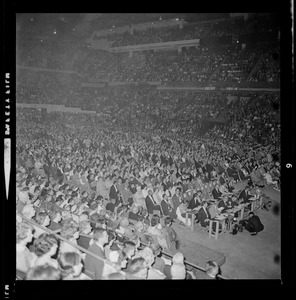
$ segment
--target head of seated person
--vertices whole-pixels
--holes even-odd
[[[180,252],[176,252],[178,253],[175,253],[172,259],[172,263],[175,264],[184,264],[184,255]]]
[[[171,268],[171,273],[172,279],[185,279],[186,275],[186,269],[184,265],[174,264],[173,264]]]
[[[127,270],[128,273],[135,277],[142,279],[147,279],[148,271],[148,265],[144,258],[142,257],[139,257],[132,259],[129,264]]]
[[[79,224],[79,233],[81,233],[89,235],[91,233],[92,229],[92,228],[89,221],[87,220],[83,221],[82,220]]]
[[[33,238],[33,235],[34,229],[32,225],[24,221],[20,221],[22,222],[18,222],[16,228],[16,240],[17,244],[22,244],[26,245],[26,244],[31,242]]]
[[[161,227],[159,226],[160,224],[160,217],[156,214],[154,214],[151,219],[150,224],[151,227]]]
[[[111,280],[126,280],[125,274],[122,272],[114,272],[116,273],[112,273],[108,275],[108,279]]]
[[[63,279],[71,279],[79,276],[81,273],[83,266],[80,255],[78,253],[72,252],[65,252],[60,255],[59,260],[58,260]]]
[[[58,247],[58,239],[52,234],[42,233],[39,237],[34,240],[35,252],[35,254],[39,257],[46,255],[49,257],[55,255]]]
[[[64,221],[63,220],[61,230],[60,232],[61,236],[69,240],[75,240],[79,238],[78,224],[72,219],[68,219]]]
[[[216,262],[212,261],[207,261],[205,268],[206,273],[208,276],[212,278],[216,278],[216,276],[220,273],[220,269],[218,264]]]
[[[49,225],[51,220],[50,219],[49,214],[46,212],[42,210],[38,212],[37,212],[34,218],[33,218],[36,223],[45,227]]]
[[[135,254],[137,249],[136,248],[136,244],[134,242],[130,241],[124,241],[123,248],[123,250],[129,259],[133,257]]]
[[[24,216],[29,219],[31,219],[35,216],[36,212],[33,206],[34,205],[28,204],[24,206],[22,212],[23,216]]]
[[[26,274],[25,280],[62,280],[61,271],[47,264],[39,266],[38,266],[37,266],[28,270],[28,271]]]

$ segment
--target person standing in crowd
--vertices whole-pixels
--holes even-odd
[[[165,226],[161,229],[164,234],[168,248],[169,251],[173,253],[180,248],[180,241],[176,232],[171,226],[172,222],[172,220],[170,217],[166,217],[164,220],[164,222]]]
[[[93,243],[88,249],[90,252],[100,257],[103,260],[99,260],[93,257],[88,254],[86,254],[84,268],[85,266],[85,271],[86,275],[94,279],[102,279],[103,270],[104,266],[104,262],[102,262],[106,259],[104,246],[108,243],[108,235],[106,231],[100,228],[95,228],[93,234],[93,238],[94,242]]]

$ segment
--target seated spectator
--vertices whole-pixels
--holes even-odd
[[[176,219],[177,217],[176,213],[174,211],[173,204],[172,206],[170,199],[169,201],[169,196],[167,194],[163,194],[163,200],[161,201],[161,205],[162,211],[164,215],[164,216],[168,216],[172,218],[172,219]]]
[[[108,275],[108,279],[111,280],[126,280],[126,276],[125,273],[121,272],[114,272],[116,273],[112,273]]]
[[[30,252],[26,245],[32,241],[33,237],[33,233],[32,233],[34,229],[31,225],[23,221],[17,224],[16,233],[16,243],[17,241],[16,250],[16,266],[20,271],[27,272],[29,268],[33,267],[36,257],[35,253]]]
[[[53,231],[57,230],[61,228],[61,225],[59,223],[61,222],[62,218],[61,214],[59,210],[51,210],[49,215],[51,220],[50,225],[49,224],[48,229],[52,230]]]
[[[253,197],[252,196],[250,193],[250,187],[248,186],[246,186],[241,192],[239,195],[238,199],[242,199],[242,203],[250,203],[249,199]]]
[[[34,266],[44,265],[47,264],[53,266],[54,268],[58,268],[58,262],[54,259],[50,258],[56,254],[58,247],[58,241],[56,237],[52,234],[42,233],[39,237],[34,240],[34,247],[35,253],[37,256],[37,258],[34,263]]]
[[[43,226],[43,227],[47,227],[50,223],[51,221],[49,216],[46,212],[42,211],[40,211],[35,215],[34,220],[37,224]],[[37,226],[34,226],[35,230],[34,237],[35,239],[39,237],[42,233],[45,233],[45,231]]]
[[[208,204],[206,201],[203,201],[201,204],[201,208],[198,212],[197,216],[200,223],[202,227],[206,227],[209,226],[210,215],[208,209],[207,210]]]
[[[165,275],[161,272],[158,270],[153,268],[152,265],[153,265],[155,261],[155,257],[153,251],[148,247],[146,247],[142,250],[138,251],[138,252],[135,257],[143,257],[145,260],[148,266],[148,272],[147,279],[164,279],[165,277]]]
[[[50,265],[49,265],[45,264],[47,265],[42,265],[34,267],[28,270],[25,280],[62,280],[62,276],[60,270]]]
[[[187,221],[187,225],[186,222],[186,218],[187,206],[187,202],[186,204],[183,200],[182,203],[178,206],[176,211],[177,217],[177,218],[180,222],[182,225],[189,226],[190,228],[191,224],[191,219],[188,219]]]
[[[104,269],[103,267],[102,278],[106,280],[109,274],[117,272],[121,270],[121,264],[119,260],[120,256],[120,253],[117,251],[110,251],[107,258],[107,262],[104,263]]]
[[[172,264],[171,271],[171,279],[185,279],[186,277],[186,271],[185,267],[184,267],[180,265],[174,264],[173,266]]]
[[[218,209],[220,213],[222,213],[229,208],[227,203],[229,199],[228,196],[224,195],[220,201],[218,203]]]
[[[72,219],[67,219],[69,220],[63,221],[62,227],[60,233],[61,236],[66,239],[70,242],[76,245],[77,245],[77,240],[79,237],[78,224],[73,221]],[[59,253],[61,254],[67,252],[75,252],[79,254],[79,255],[83,255],[82,254],[78,249],[66,242],[62,241],[60,245]]]
[[[219,188],[219,190],[222,195],[223,196],[227,195],[225,196],[231,195],[231,194],[226,186],[225,182],[224,184],[221,184]]]
[[[143,217],[138,214],[139,210],[139,207],[138,206],[134,206],[129,213],[128,218],[129,216],[129,219],[136,222],[138,221],[142,221],[143,219]]]
[[[91,279],[86,276],[86,275],[82,273],[83,265],[81,261],[81,257],[76,253],[74,252],[65,252],[59,256],[58,263],[59,261],[59,267],[61,271],[62,276],[62,280],[72,280]]]
[[[217,263],[213,261],[209,261],[206,263],[205,270],[208,277],[208,279],[217,279],[217,275],[221,274],[220,273],[220,269]]]
[[[29,219],[31,219],[35,216],[36,212],[33,206],[34,205],[28,204],[24,206],[22,212],[23,216]]]
[[[200,208],[201,202],[201,191],[197,191],[194,195],[193,193],[193,197],[190,201],[187,208],[191,210],[198,210]]]
[[[273,180],[273,179],[269,172],[264,172],[263,175],[266,182],[266,185],[268,185],[272,184],[277,190],[278,188],[278,182],[279,184],[278,180]]]
[[[168,246],[164,235],[161,230],[162,228],[161,223],[160,225],[160,220],[159,216],[155,215],[153,215],[151,219],[149,229],[148,227],[147,233],[151,235],[153,237],[154,241],[158,243],[163,249],[168,249]]]
[[[215,185],[215,187],[212,192],[212,194],[214,198],[215,199],[219,199],[222,195],[222,193],[219,188],[219,185]]]
[[[208,207],[208,211],[210,215],[210,219],[213,219],[219,215],[221,210],[218,209],[218,200],[212,200],[208,203],[210,203]],[[219,202],[220,204],[220,201]]]
[[[79,224],[79,234],[81,233],[87,235],[91,235],[92,229],[92,228],[89,221],[85,220],[86,221],[81,221]]]
[[[135,255],[137,251],[136,244],[133,242],[129,241],[125,241],[123,245],[123,249],[122,250],[125,254],[128,260],[131,260]]]
[[[144,258],[142,257],[138,257],[133,259],[132,259],[128,266],[126,270],[126,273],[127,279],[147,279],[148,273],[148,265]]]
[[[24,191],[19,191],[21,192],[17,193],[18,198],[17,201],[17,209],[19,213],[23,213],[24,209],[24,208],[26,205],[30,205],[31,203],[29,199],[29,198],[28,194]]]
[[[153,192],[150,188],[150,190],[148,190],[148,194],[145,200],[145,205],[146,203],[147,210],[149,214],[153,214],[155,210],[159,211],[162,214],[160,205],[156,202],[153,196]]]
[[[133,206],[131,207],[136,206],[141,206],[141,207],[146,209],[146,205],[144,196],[143,195],[142,190],[140,186],[138,186],[137,185],[136,192],[133,196]]]
[[[180,277],[182,277],[184,274],[184,278],[179,278],[180,279],[185,279],[186,275],[186,269],[184,263],[184,255],[180,252],[176,252],[178,253],[175,253],[172,259],[171,265],[165,265],[164,271],[164,275],[165,273],[167,279],[172,279],[172,275],[171,271],[173,266],[179,266],[174,270],[176,271],[175,276],[176,277],[178,277],[178,273]],[[177,279],[179,279],[178,278],[174,278]]]

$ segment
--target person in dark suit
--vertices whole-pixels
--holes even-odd
[[[187,208],[192,210],[192,209],[196,208],[200,206],[202,201],[201,200],[200,195],[201,197],[201,191],[199,190],[200,191],[196,191],[198,192],[194,194],[192,199],[190,201]]]
[[[219,211],[223,213],[225,210],[229,208],[227,204],[228,198],[227,196],[223,196],[223,198],[219,201],[218,205],[218,209],[221,210]]]
[[[161,214],[162,214],[161,210],[160,205],[157,204],[153,198],[153,192],[154,191],[150,190],[149,189],[148,194],[145,200],[146,207],[149,214],[153,214],[154,209],[155,210],[159,210]]]
[[[101,228],[95,228],[93,234],[93,244],[87,250],[103,259],[102,260],[102,261],[95,258],[86,253],[86,256],[84,266],[86,275],[87,275],[94,279],[102,279],[102,274],[104,266],[104,264],[103,260],[106,259],[104,249],[104,245],[108,243],[108,235],[107,231],[106,231]]]
[[[264,226],[261,222],[260,218],[252,212],[249,213],[249,217],[245,222],[245,229],[251,233],[251,235],[257,235],[258,233],[259,232],[264,230]]]
[[[207,227],[209,225],[210,215],[207,208],[208,204],[206,201],[203,201],[201,204],[201,208],[199,210],[197,214],[197,217],[202,227]]]
[[[177,217],[176,213],[174,211],[173,207],[168,198],[168,196],[167,194],[163,194],[163,200],[161,202],[161,206],[164,216],[168,216],[172,218],[172,219],[176,219]]]
[[[117,183],[116,179],[115,178],[111,187],[110,186],[109,198],[115,199],[116,203],[118,203],[119,199],[119,192],[120,194],[119,190],[116,185]]]
[[[182,200],[180,194],[181,189],[180,188],[176,188],[175,193],[171,199],[171,201],[173,205],[174,212],[176,212],[177,209],[182,202]]]
[[[131,210],[128,215],[128,217],[130,220],[139,221],[143,221],[144,218],[140,215],[139,214],[139,210],[138,206],[134,206]]]
[[[240,194],[238,198],[238,199],[242,199],[243,200],[242,203],[247,203],[251,202],[248,200],[253,197],[250,193],[250,187],[247,185],[245,188]]]
[[[222,194],[219,190],[219,185],[215,185],[215,187],[212,191],[212,196],[213,194],[214,199],[221,199],[219,198],[223,195]]]

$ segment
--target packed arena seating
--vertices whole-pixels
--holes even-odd
[[[185,40],[196,39],[206,37],[219,37],[236,35],[241,34],[263,33],[273,31],[277,31],[279,28],[272,19],[261,18],[257,19],[251,18],[248,20],[239,19],[235,20],[219,20],[206,23],[194,24],[185,24],[182,29],[178,25],[169,27],[157,28],[153,28],[153,26],[144,30],[135,30],[132,34],[127,31],[121,34],[115,33],[110,34],[106,37],[110,41],[114,41],[111,47],[116,47],[156,43],[180,40]]]
[[[246,81],[261,82],[279,82],[280,76],[279,64],[280,58],[279,47],[269,44],[253,46],[248,46],[244,50],[240,45],[216,48],[208,48],[206,47],[183,49],[181,53],[177,53],[177,50],[173,51],[151,52],[152,51],[140,52],[134,52],[131,58],[128,53],[112,53],[104,50],[94,50],[65,44],[56,49],[53,45],[47,48],[46,43],[42,47],[37,41],[28,41],[25,45],[21,42],[17,61],[18,65],[36,67],[41,67],[50,69],[73,70],[86,77],[91,81],[99,81],[97,80],[131,82],[156,81],[166,85],[169,84],[181,84],[195,82],[242,82]],[[47,50],[51,48],[56,50]],[[77,49],[76,53],[73,49]]]
[[[49,40],[40,38],[21,37],[16,40],[17,47],[16,50],[16,57],[17,65],[23,66],[27,66],[44,68],[60,70],[69,70],[73,69],[73,65],[78,57],[82,57],[85,47],[83,43],[75,41],[65,42],[61,43],[53,40]]]
[[[72,214],[75,229],[79,227],[80,218],[92,224],[92,215],[96,215],[100,208],[102,220],[95,226],[103,226],[104,222],[125,233],[132,239],[135,233],[139,233],[143,240],[147,242],[147,234],[161,244],[164,252],[168,251],[163,231],[157,231],[153,222],[149,223],[146,205],[142,203],[138,197],[139,192],[143,200],[147,191],[151,188],[158,205],[163,201],[162,192],[172,197],[177,186],[181,188],[183,196],[189,188],[187,180],[192,184],[197,184],[202,191],[202,199],[206,199],[215,184],[219,183],[225,171],[209,176],[205,168],[210,159],[212,167],[224,170],[227,161],[235,156],[235,167],[245,171],[245,176],[249,176],[256,171],[258,165],[263,168],[262,177],[265,171],[271,173],[274,180],[279,180],[279,149],[277,141],[280,130],[276,122],[278,97],[266,94],[260,99],[251,99],[253,106],[249,106],[249,101],[238,99],[239,105],[234,101],[228,112],[231,122],[224,127],[211,129],[204,137],[197,137],[193,140],[187,140],[185,131],[177,135],[171,133],[170,128],[162,128],[158,137],[154,129],[144,125],[139,131],[124,131],[119,115],[124,115],[119,109],[115,123],[96,115],[91,116],[82,114],[62,113],[48,113],[45,119],[36,109],[17,109],[17,162],[18,206],[32,203],[38,214],[51,214],[47,202],[59,207],[64,218],[62,228]],[[133,221],[128,213],[128,221],[123,221],[123,215],[118,213],[121,205],[126,206],[127,212],[131,211],[142,220],[148,219],[144,237],[142,231],[133,230]],[[176,165],[181,180],[167,179],[174,184],[170,189],[165,178]],[[115,201],[116,213],[112,205],[115,195],[111,196],[111,184],[115,184],[120,192],[120,197]],[[108,244],[104,250],[122,252],[124,247],[118,236],[113,250]],[[30,271],[26,276],[30,279],[30,274],[40,263],[31,250],[32,260]],[[164,268],[157,269],[155,261],[156,274],[148,275],[144,278],[164,278]],[[259,127],[263,135],[262,144],[252,138]],[[266,134],[263,124],[273,127],[275,135]],[[186,271],[188,278],[198,278],[197,272]],[[172,160],[168,169],[162,160],[166,156]],[[80,279],[88,279],[87,275],[73,272],[73,276],[81,276]],[[163,255],[162,265],[170,264]],[[142,214],[136,213],[136,207],[142,207]],[[86,265],[86,258],[80,253],[81,261]],[[115,261],[107,257],[108,261],[114,265]],[[197,168],[196,163],[201,165],[204,169]],[[212,187],[208,190],[208,183],[213,183]],[[183,223],[181,216],[175,219]],[[258,124],[258,115],[263,116]],[[122,185],[122,180],[126,185],[126,191]],[[100,179],[105,182],[101,188]],[[141,113],[134,118],[142,118]],[[177,126],[182,127],[184,123],[178,123]],[[20,212],[27,211],[24,207]],[[150,109],[147,105],[146,112]],[[118,265],[118,270],[123,269]],[[148,157],[152,154],[152,160]],[[163,162],[159,166],[158,161]],[[94,276],[94,279],[102,278]]]
[[[234,51],[229,51],[229,53],[224,61],[220,66],[219,70],[216,72],[212,78],[212,81],[231,81],[240,82],[246,80],[248,76],[254,67],[259,58],[262,53],[262,49],[249,49],[243,50],[238,48]]]
[[[181,53],[173,51],[152,52],[154,51],[134,52],[131,58],[128,53],[114,53],[103,50],[90,50],[82,43],[80,44],[76,41],[59,43],[49,40],[19,38],[17,44],[17,64],[23,66],[39,67],[57,70],[73,70],[87,77],[90,81],[103,80],[132,82],[147,81],[160,81],[164,84],[217,81],[242,82],[246,80],[256,82],[279,82],[280,73],[279,68],[280,54],[278,45],[266,45],[248,46],[244,50],[241,44],[232,46],[210,48],[206,47],[183,49]],[[272,23],[264,26],[258,21],[247,21],[248,26],[239,25],[243,20],[237,20],[237,27],[233,26],[233,22],[225,21],[211,24],[209,29],[206,24],[196,25],[189,25],[185,28],[204,28],[207,36],[212,32],[216,36],[221,34],[215,28],[220,28],[227,36],[227,28],[235,28],[239,31],[246,27],[253,28],[256,23],[256,32],[275,30],[276,25]],[[153,38],[158,37],[153,31],[170,32],[170,29],[150,29],[137,34],[147,34]],[[115,34],[113,38],[128,43],[130,34],[126,33],[122,35]],[[176,34],[176,40],[180,40],[184,33]],[[183,30],[175,28],[171,30],[178,32]]]
[[[268,51],[264,52],[256,70],[252,75],[250,79],[250,81],[261,82],[280,82],[280,59],[279,48],[275,48],[277,49],[268,49]]]
[[[278,94],[273,92],[259,93],[248,91],[241,92],[162,89],[144,82],[159,82],[163,88],[184,83],[209,82],[279,82],[279,50],[277,46],[261,45],[244,49],[235,46],[212,48],[203,47],[178,51],[151,52],[119,53],[74,47],[66,43],[59,45],[44,41],[27,40],[20,43],[18,53],[17,90],[16,143],[17,171],[17,266],[19,278],[28,280],[53,279],[73,280],[100,279],[199,279],[222,278],[217,269],[226,261],[222,254],[199,245],[198,262],[190,262],[191,257],[183,257],[182,236],[177,235],[174,226],[189,228],[194,227],[186,217],[193,200],[197,201],[197,211],[206,204],[212,207],[214,186],[232,195],[229,207],[236,208],[242,204],[240,194],[243,188],[236,188],[239,184],[248,186],[262,200],[262,188],[271,184],[280,190],[280,99]],[[221,36],[255,32],[260,20],[238,21],[234,25],[228,22],[187,25],[183,28],[151,29],[131,34],[111,35],[115,46],[131,45],[197,38],[203,36]],[[39,108],[38,104],[52,104],[83,109],[81,113],[59,111],[45,113]],[[198,226],[205,230],[210,230],[197,215]],[[84,83],[102,82],[99,86],[86,87]],[[22,107],[22,104],[34,104],[35,108]],[[112,86],[113,82],[124,82],[125,84]],[[87,115],[83,110],[95,111]],[[75,72],[62,73],[63,69]],[[262,25],[261,32],[268,28]],[[250,206],[248,199],[243,203]]]

